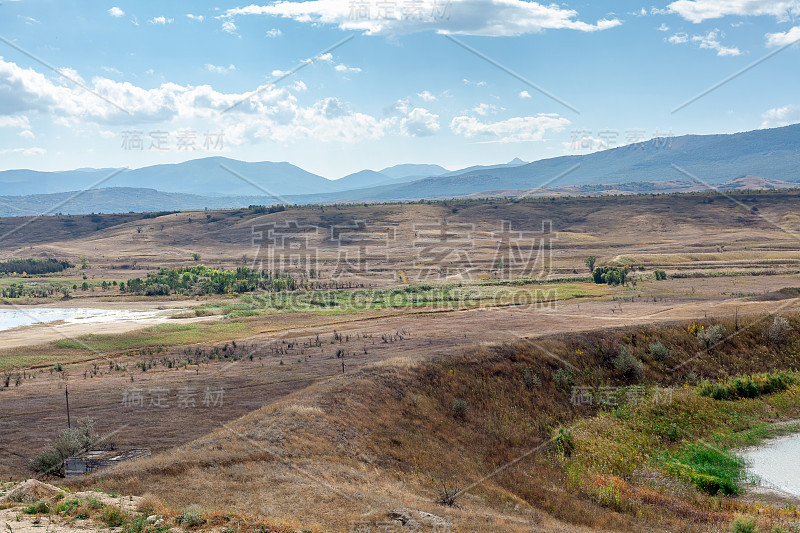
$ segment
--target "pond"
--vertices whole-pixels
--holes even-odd
[[[773,439],[758,447],[745,450],[741,455],[747,463],[749,473],[758,477],[762,485],[800,496],[800,433],[790,436]]]
[[[123,310],[111,310],[84,308],[31,308],[20,307],[12,309],[6,308],[0,310],[0,332],[17,327],[48,323],[68,324],[83,323],[98,323],[122,320],[133,320],[147,316],[152,316],[152,313]]]

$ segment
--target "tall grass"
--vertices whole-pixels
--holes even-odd
[[[795,374],[785,371],[776,372],[755,374],[735,377],[723,382],[703,382],[700,387],[699,393],[704,396],[708,396],[717,400],[735,400],[753,398],[785,390],[797,382]]]
[[[739,494],[741,490],[738,484],[745,479],[745,463],[743,459],[705,443],[689,443],[676,452],[666,454],[662,459],[667,469],[670,473],[695,485],[698,489],[713,495],[721,493],[727,495]]]

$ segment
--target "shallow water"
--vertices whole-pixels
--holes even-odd
[[[130,320],[143,317],[146,313],[124,310],[111,310],[80,308],[25,308],[21,307],[17,309],[0,309],[0,331],[6,330],[18,327],[44,323],[60,322],[54,328],[61,324],[88,323],[97,323],[120,320]]]
[[[765,445],[747,450],[741,454],[748,464],[748,471],[759,478],[762,485],[800,496],[800,434],[769,440]]]

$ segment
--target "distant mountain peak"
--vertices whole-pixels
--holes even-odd
[[[520,158],[516,157],[515,158],[507,163],[508,166],[519,166],[524,165],[530,163],[527,161],[521,160]]]

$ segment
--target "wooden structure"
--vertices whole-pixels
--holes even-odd
[[[149,449],[133,449],[125,451],[105,450],[91,450],[65,460],[65,477],[74,477],[106,468],[125,461],[133,460],[144,457],[150,457],[151,453]]]

